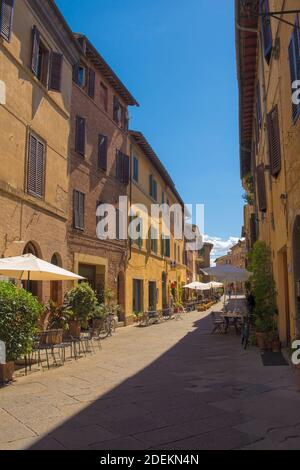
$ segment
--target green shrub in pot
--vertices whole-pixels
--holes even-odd
[[[97,298],[95,293],[91,286],[87,283],[80,283],[66,294],[65,302],[67,309],[67,314],[69,317],[70,321],[80,322],[81,326],[85,329],[88,325],[88,321],[93,317],[95,309],[97,305]]]
[[[39,318],[43,310],[42,306],[32,294],[23,289],[20,289],[11,283],[7,282],[0,282],[0,340],[4,342],[6,346],[7,362],[13,362],[22,356],[31,352],[34,338],[37,332],[37,326]]]

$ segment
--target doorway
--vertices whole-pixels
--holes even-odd
[[[149,281],[148,291],[149,307],[149,311],[156,311],[157,305],[157,285],[155,281]]]
[[[143,312],[143,281],[134,279],[133,282],[133,312],[135,313],[139,313]]]

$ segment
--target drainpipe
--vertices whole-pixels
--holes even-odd
[[[132,166],[132,142],[130,145],[130,182],[129,201],[129,205],[127,213],[127,221],[129,221],[129,219],[128,212],[132,205],[132,176],[131,172]],[[132,257],[132,245],[131,240],[128,239],[128,224],[127,226],[127,244],[129,244],[129,255],[127,259],[127,262],[131,261]]]

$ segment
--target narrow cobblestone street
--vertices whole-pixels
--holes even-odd
[[[0,391],[0,449],[129,449],[296,449],[300,447],[300,396],[295,387],[296,379],[293,369],[289,367],[263,367],[258,348],[251,348],[246,352],[241,350],[239,337],[232,335],[211,335],[212,321],[208,314],[190,313],[183,320],[173,321],[147,328],[130,327],[118,330],[116,335],[103,343],[103,350],[92,356],[68,363],[65,367],[45,372],[36,372],[25,378],[20,378],[12,385]]]

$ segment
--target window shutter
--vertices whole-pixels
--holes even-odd
[[[73,82],[77,84],[79,83],[79,65],[77,64],[76,63],[73,67]]]
[[[75,190],[73,192],[73,222],[74,228],[79,228],[79,192]]]
[[[37,139],[34,135],[30,135],[29,146],[28,165],[28,169],[27,182],[28,192],[39,197],[43,197],[44,193],[44,183],[45,161],[45,147],[43,143]]]
[[[83,230],[84,230],[85,224],[84,218],[85,208],[85,196],[83,193],[79,193],[79,228]]]
[[[10,41],[11,37],[13,19],[14,5],[14,0],[0,0],[0,32],[2,37],[8,41]]]
[[[32,135],[30,135],[29,145],[28,164],[27,185],[28,192],[31,193],[35,194],[36,186],[36,169],[37,147],[37,139]]]
[[[95,85],[96,75],[94,70],[90,69],[89,68],[88,79],[88,94],[90,98],[94,99],[95,97]]]
[[[128,186],[130,179],[130,159],[127,155],[123,155],[123,183],[127,186]]]
[[[153,196],[153,177],[151,174],[149,177],[149,193],[152,198]]]
[[[50,66],[50,73],[49,86],[49,90],[60,92],[61,90],[62,67],[63,63],[63,55],[59,53],[53,52],[51,53]]]
[[[108,140],[107,136],[99,135],[99,139],[98,158],[98,168],[99,168],[106,171],[107,169],[107,160],[108,144]]]
[[[44,171],[45,167],[44,154],[44,145],[40,142],[38,140],[37,147],[37,157],[36,162],[37,166],[36,175],[36,194],[40,196],[41,198],[44,194]]]
[[[85,155],[85,151],[86,131],[86,119],[79,116],[77,116],[76,119],[76,131],[75,144],[75,148],[76,152],[84,156]]]
[[[40,34],[36,26],[33,27],[32,36],[32,42],[33,40],[32,47],[32,54],[31,69],[33,73],[37,76],[38,74],[39,58],[40,38]]]
[[[267,197],[266,193],[265,174],[265,168],[263,164],[262,164],[257,167],[257,186],[258,194],[259,208],[261,212],[266,212],[267,210]]]
[[[279,125],[278,108],[277,104],[268,115],[268,120],[267,118],[268,126],[268,137],[269,141],[270,161],[271,173],[274,177],[278,175],[281,169],[281,155],[280,132]]]
[[[262,31],[263,39],[264,55],[267,61],[271,60],[270,59],[273,44],[272,37],[272,32],[271,27],[270,16],[266,15],[268,16],[262,16]],[[260,12],[261,14],[265,13],[268,14],[270,10],[269,7],[269,1],[267,0],[260,0]]]
[[[165,255],[165,240],[163,236],[161,238],[161,256],[164,257]]]

